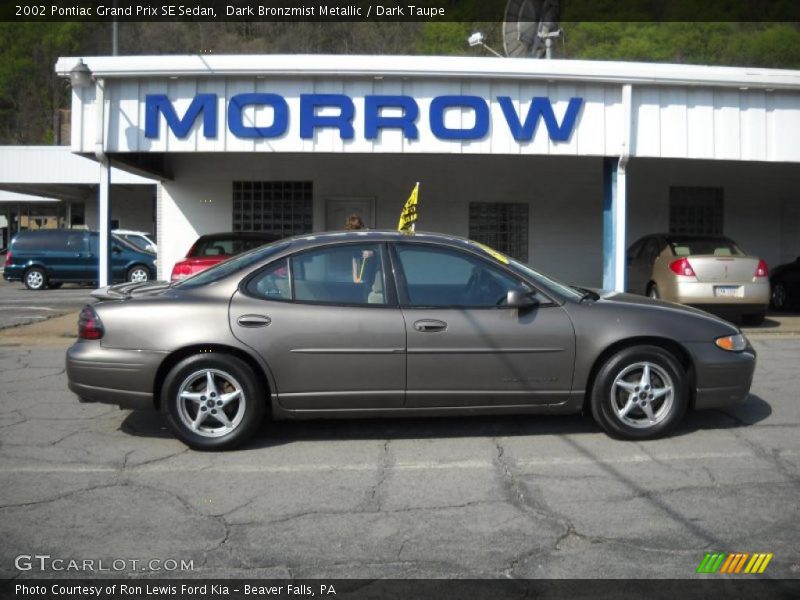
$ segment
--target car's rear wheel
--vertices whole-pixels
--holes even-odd
[[[773,308],[777,310],[785,310],[787,303],[787,293],[784,284],[780,282],[777,282],[773,284],[771,295],[771,303]]]
[[[137,283],[148,281],[150,279],[150,275],[149,270],[145,267],[141,265],[135,265],[128,270],[126,278],[127,281]]]
[[[171,369],[164,382],[162,396],[162,406],[170,426],[177,437],[193,448],[201,450],[216,450],[229,449],[240,445],[250,438],[264,418],[267,394],[248,364],[230,355],[209,353],[188,357]]]
[[[597,374],[591,394],[591,408],[595,419],[607,433],[615,437],[634,440],[655,438],[666,434],[683,418],[688,402],[688,383],[685,371],[673,354],[657,346],[642,345],[626,348],[616,353],[604,363]]]
[[[47,276],[43,269],[36,267],[28,269],[25,273],[24,280],[26,287],[30,290],[38,291],[47,288]]]

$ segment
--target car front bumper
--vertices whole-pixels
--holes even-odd
[[[742,404],[748,398],[756,366],[756,351],[749,345],[743,352],[731,352],[720,349],[713,343],[704,342],[686,344],[694,362],[694,408],[703,409],[727,407]]]
[[[118,349],[103,347],[99,341],[79,340],[68,349],[66,357],[66,369],[69,389],[76,394],[81,402],[95,402],[112,404],[131,409],[155,409],[153,393],[157,370],[167,353],[160,352]]]

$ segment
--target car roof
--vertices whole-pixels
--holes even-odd
[[[138,235],[149,236],[150,234],[146,232],[142,231],[122,229],[115,229],[111,232],[120,235],[129,235],[133,234]]]
[[[294,249],[322,245],[335,242],[361,241],[376,242],[395,241],[420,243],[433,242],[458,247],[466,247],[475,248],[475,242],[455,235],[423,231],[413,232],[384,229],[365,229],[361,230],[351,230],[331,231],[297,235],[285,240],[291,241]]]

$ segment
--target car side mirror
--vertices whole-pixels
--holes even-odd
[[[536,292],[528,288],[521,287],[509,290],[507,293],[506,305],[510,307],[519,308],[531,308],[539,305],[541,301],[535,296]]]
[[[112,252],[116,254],[118,254],[122,252],[121,248],[120,248],[117,246],[113,246],[112,248]]]

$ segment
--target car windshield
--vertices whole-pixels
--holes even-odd
[[[136,234],[116,234],[119,238],[124,240],[135,246],[141,250],[148,250],[152,243],[148,241],[148,239],[143,236]]]
[[[215,282],[232,274],[243,270],[282,251],[291,245],[290,241],[278,241],[265,246],[261,246],[220,263],[183,280],[173,283],[173,287],[188,289],[194,288]]]
[[[669,239],[669,244],[673,254],[676,256],[696,256],[700,255],[715,256],[745,256],[746,254],[733,242],[725,238],[702,237],[698,238],[690,237],[677,237]]]
[[[562,296],[573,299],[578,300],[582,298],[583,294],[575,289],[548,277],[534,270],[527,265],[515,259],[505,255],[481,243],[470,241],[470,244],[477,248],[497,261],[508,266],[525,277],[532,280],[538,286],[548,290],[553,291]]]
[[[269,239],[248,237],[242,238],[232,236],[227,238],[217,237],[200,237],[192,248],[188,257],[223,256],[233,256],[251,250],[268,243],[273,240]]]

